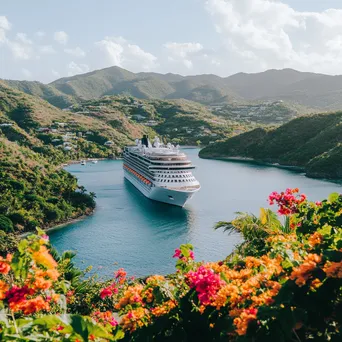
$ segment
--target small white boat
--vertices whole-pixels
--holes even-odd
[[[95,164],[99,161],[95,159],[95,160],[90,161],[94,164]]]
[[[81,163],[81,165],[86,165],[86,161],[84,160],[82,160]]]

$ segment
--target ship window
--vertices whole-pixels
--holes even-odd
[[[169,182],[170,182],[170,180],[166,181]]]

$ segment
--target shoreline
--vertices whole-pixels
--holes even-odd
[[[65,221],[66,222],[59,223],[56,225],[50,227],[42,228],[41,229],[48,234],[50,232],[64,228],[69,225],[77,222],[82,221],[88,217],[94,214],[94,213],[96,209],[89,214],[88,215],[84,214],[75,218],[70,219]],[[30,231],[18,235],[19,238],[21,239],[26,237],[31,234],[33,234],[36,232],[34,231]]]
[[[277,163],[271,163],[253,159],[254,158],[244,157],[202,157],[200,156],[201,159],[206,159],[226,161],[234,162],[239,163],[245,163],[249,164],[260,165],[270,167],[275,167],[275,168],[288,170],[300,173],[303,173],[305,177],[313,179],[316,179],[330,182],[340,184],[342,183],[342,179],[337,178],[330,178],[326,176],[321,176],[317,174],[313,175],[308,174],[306,169],[305,168],[305,167],[286,165],[281,164]]]
[[[286,165],[282,165],[284,164],[266,162],[247,157],[201,157],[199,158],[206,159],[219,160],[237,162],[247,163],[256,164],[283,169],[287,169],[296,171],[301,172],[305,172],[305,167]]]

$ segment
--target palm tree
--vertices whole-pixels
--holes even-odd
[[[290,225],[290,220],[287,216],[283,225],[275,212],[269,209],[261,208],[259,217],[252,214],[237,212],[237,217],[233,220],[229,222],[221,221],[215,225],[214,229],[222,229],[229,234],[240,233],[244,239],[244,241],[238,248],[238,252],[245,254],[255,254],[263,251],[265,246],[265,241],[270,235],[281,234],[285,235],[291,232]]]

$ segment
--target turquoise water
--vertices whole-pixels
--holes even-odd
[[[281,191],[288,187],[299,187],[301,191],[307,194],[310,200],[321,200],[332,192],[342,190],[342,185],[325,181],[306,178],[303,174],[287,170],[251,164],[199,159],[197,149],[184,150],[198,168],[193,172],[203,188],[182,208],[175,207],[152,201],[146,198],[123,177],[122,161],[102,161],[84,166],[78,164],[70,166],[66,169],[79,179],[79,183],[97,194],[97,208],[94,214],[84,220],[69,225],[61,229],[51,232],[50,237],[52,244],[60,251],[71,249],[77,251],[77,264],[83,268],[92,265],[97,273],[108,276],[119,267],[124,267],[130,275],[139,276],[155,273],[163,274],[174,271],[173,250],[183,243],[192,243],[195,248],[196,259],[212,261],[221,259],[231,252],[240,239],[238,235],[229,236],[221,231],[213,231],[213,225],[220,220],[231,220],[237,210],[258,213],[260,206],[267,206],[267,197],[274,190]]]

